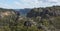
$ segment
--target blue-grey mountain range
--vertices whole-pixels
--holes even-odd
[[[26,16],[26,14],[32,9],[26,8],[24,9],[13,9],[19,12],[21,16]]]

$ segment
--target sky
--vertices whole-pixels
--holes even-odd
[[[33,8],[44,7],[56,5],[60,5],[60,0],[0,0],[0,8],[4,8],[11,9],[18,9],[29,8]]]

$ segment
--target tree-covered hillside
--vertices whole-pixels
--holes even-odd
[[[53,29],[57,30],[57,29],[60,29],[60,6],[46,7],[46,8],[35,8],[30,11],[29,13],[27,13],[27,17],[32,18],[34,22],[36,22],[37,24],[41,24],[42,23],[43,26],[42,27],[45,26],[45,27],[48,26],[49,28],[47,28],[48,29],[50,28],[50,30]],[[45,28],[46,29],[46,28]]]
[[[60,31],[60,6],[53,6],[53,7],[39,8],[34,8],[30,10],[29,11],[25,17],[25,15],[21,16],[20,13],[20,11],[17,11],[13,9],[6,9],[0,8],[0,31]],[[26,13],[28,11],[27,9]],[[23,13],[26,11],[22,12]],[[22,8],[22,10],[23,10],[23,9]]]

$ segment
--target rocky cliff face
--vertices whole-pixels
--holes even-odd
[[[15,21],[17,17],[19,12],[15,11],[12,9],[0,9],[0,26],[6,26],[6,23],[8,26],[9,23]]]
[[[46,16],[49,15],[49,16],[60,16],[60,7],[59,6],[47,7],[46,8],[35,8],[33,9],[27,14],[27,17],[36,17],[36,16],[43,16],[43,15],[46,15]],[[46,14],[48,14],[46,15]]]

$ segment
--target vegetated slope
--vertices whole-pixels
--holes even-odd
[[[50,29],[56,29],[54,30],[60,29],[60,6],[55,6],[51,7],[41,8],[36,8],[32,9],[28,14],[27,12],[27,17],[28,17],[34,20],[34,22],[38,23],[36,24],[43,23],[41,24],[45,26],[46,25],[50,25],[48,26]],[[47,24],[45,24],[45,23],[46,23]],[[53,28],[53,27],[54,27],[55,28]]]
[[[13,9],[6,9],[0,8],[0,31],[6,31],[4,30],[9,31],[11,31],[12,28],[13,30],[12,26],[16,26],[19,15],[20,16],[18,11],[14,11]]]
[[[20,13],[19,11],[15,11],[12,9],[6,9],[0,8],[0,31],[28,31],[26,30],[31,31],[60,31],[60,6],[54,6],[53,7],[39,8],[35,8],[30,10],[32,11],[29,11],[28,10],[26,11],[23,10],[23,12],[21,9]],[[29,28],[26,27],[28,26],[24,26],[24,22],[27,22],[25,21],[30,21],[31,23],[31,25],[27,27]],[[22,14],[25,14],[26,12],[27,14],[27,16],[25,17],[21,17],[20,15],[21,10],[22,12]],[[30,24],[29,22],[26,24]],[[27,11],[29,12],[27,13]]]

